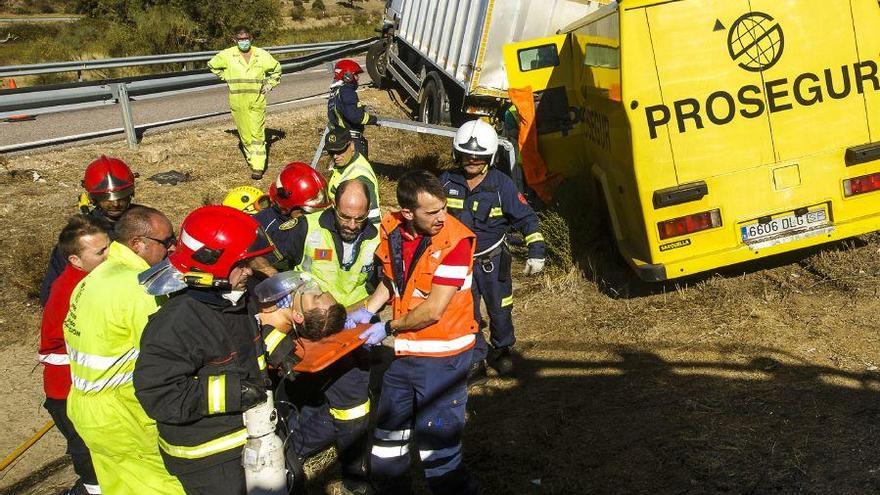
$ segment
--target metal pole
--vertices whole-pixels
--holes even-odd
[[[322,153],[323,153],[324,147],[325,138],[329,132],[329,127],[325,127],[323,132],[318,146],[310,166],[314,169],[317,169],[317,165]]]
[[[117,96],[117,102],[121,105],[123,117],[123,122],[127,141],[130,149],[134,150],[138,150],[138,142],[131,109],[130,101],[125,83],[119,83],[114,85],[114,92]]]

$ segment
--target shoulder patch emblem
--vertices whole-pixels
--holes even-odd
[[[289,230],[293,228],[298,224],[299,220],[299,218],[293,218],[279,225],[278,229],[282,231]]]
[[[528,205],[528,203],[526,199],[522,193],[518,193],[518,198],[521,203],[525,205]]]
[[[332,260],[332,256],[333,250],[331,249],[316,249],[314,257],[316,261],[328,261]]]

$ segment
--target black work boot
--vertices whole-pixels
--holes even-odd
[[[470,364],[467,375],[467,384],[468,388],[481,385],[488,381],[488,377],[484,359]]]
[[[514,366],[513,355],[509,347],[501,347],[492,350],[491,355],[490,366],[497,371],[500,376],[505,377],[513,376],[515,371]]]
[[[252,170],[251,178],[254,180],[261,180],[265,172],[265,170]]]

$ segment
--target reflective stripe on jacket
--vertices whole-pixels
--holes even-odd
[[[455,355],[473,347],[477,330],[473,309],[473,297],[471,291],[472,267],[468,265],[465,283],[452,298],[439,322],[419,330],[399,333],[395,340],[395,354],[400,355],[433,356],[438,357]],[[402,289],[393,282],[392,306],[394,319],[400,318],[426,300],[430,294],[435,273],[447,255],[464,239],[471,239],[471,256],[475,248],[475,236],[467,227],[450,215],[441,231],[431,238],[424,252],[410,267],[410,276]],[[401,226],[402,220],[397,212],[384,215],[380,229],[381,241],[376,253],[383,266],[383,272],[388,279],[395,280],[393,258],[400,255],[400,245],[394,246],[391,238],[393,232]]]
[[[237,95],[247,95],[246,100],[257,100],[261,98],[265,103],[265,98],[260,92],[262,85],[267,82],[274,87],[280,83],[281,71],[281,65],[268,51],[252,46],[250,59],[246,62],[240,50],[235,46],[223,50],[216,54],[208,63],[209,69],[222,80],[227,83],[229,90],[230,102],[237,100]]]

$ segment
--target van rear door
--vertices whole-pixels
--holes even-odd
[[[854,19],[850,0],[802,0],[781,2],[777,0],[751,0],[751,11],[743,12],[731,29],[748,42],[737,62],[762,67],[765,98],[772,128],[777,161],[787,161],[829,150],[870,142],[864,94],[866,83],[855,71],[866,74],[871,68],[862,66],[854,32]],[[860,54],[876,60],[877,52]],[[878,6],[875,0],[873,18],[878,18]],[[880,35],[874,30],[874,39]],[[851,3],[865,3],[860,0]]]
[[[583,142],[578,139],[573,139],[574,135],[583,136],[583,125],[579,123],[570,110],[578,105],[580,98],[572,81],[573,52],[569,35],[556,36],[511,43],[504,46],[504,62],[510,89],[531,87],[536,99],[535,118],[540,154],[551,171],[571,176],[584,172]]]
[[[761,92],[762,80],[760,72],[742,69],[731,57],[728,46],[728,32],[732,24],[750,9],[748,0],[686,0],[656,4],[645,8],[663,103],[645,109],[650,129],[653,124],[652,138],[662,139],[661,125],[667,126],[678,183],[686,183],[754,167],[775,161],[768,117],[758,110],[765,106]]]
[[[852,0],[852,8],[853,24],[855,28],[856,42],[860,60],[864,64],[876,67],[880,66],[880,14],[880,2],[873,0]],[[878,84],[872,87],[871,83],[865,82],[864,87],[864,95],[868,120],[868,126],[871,142],[880,142],[880,80]]]

